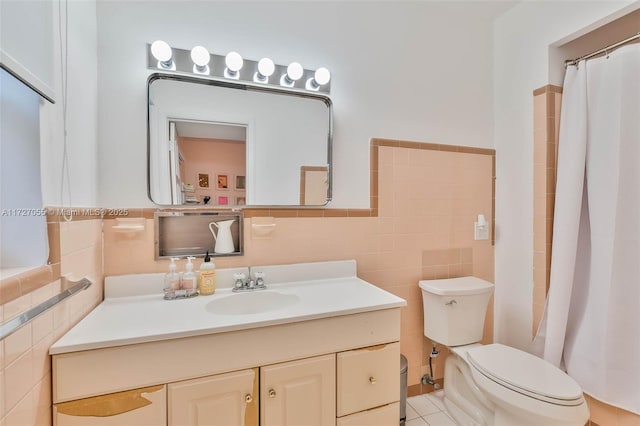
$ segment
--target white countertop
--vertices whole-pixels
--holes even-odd
[[[106,299],[50,348],[51,355],[79,351],[240,330],[380,310],[406,306],[406,301],[357,277],[355,273],[355,261],[333,262],[262,267],[256,270],[267,270],[266,281],[268,289],[251,292],[233,293],[227,284],[213,295],[168,301],[163,299],[161,274],[147,274],[151,279],[152,284],[137,286],[146,289],[142,294],[127,295],[115,290],[106,288]],[[240,298],[258,293],[266,294],[272,292],[297,297],[296,302],[284,307],[263,312],[244,314],[220,314],[213,305],[207,309],[209,303],[226,298]],[[120,286],[128,279],[119,276]],[[269,277],[278,278],[278,283],[271,283]],[[140,281],[139,276],[130,276],[132,281]],[[148,288],[159,289],[149,294]],[[325,264],[336,268],[325,268]],[[106,287],[110,284],[107,277]]]

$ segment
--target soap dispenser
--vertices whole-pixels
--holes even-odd
[[[193,269],[193,265],[192,260],[196,258],[189,255],[186,265],[186,271],[182,277],[182,288],[187,291],[187,293],[196,289],[197,287],[197,277]]]
[[[201,295],[210,295],[215,293],[216,287],[216,275],[215,264],[209,255],[208,251],[207,251],[203,262],[200,267],[199,291]]]
[[[175,261],[179,259],[171,257],[169,267],[169,272],[165,276],[164,282],[165,286],[165,289],[172,290],[179,290],[181,287],[181,283],[180,274],[176,270],[176,265]]]

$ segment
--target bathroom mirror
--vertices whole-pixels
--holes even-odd
[[[331,168],[332,110],[331,101],[326,95],[175,75],[153,74],[148,81],[148,191],[151,201],[161,205],[193,205],[202,207],[269,206],[324,206],[331,198]]]

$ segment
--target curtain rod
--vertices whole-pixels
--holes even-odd
[[[633,36],[611,45],[605,47],[594,52],[580,57],[572,60],[565,60],[565,67],[572,65],[576,65],[579,61],[588,59],[603,53],[606,53],[623,45],[638,39],[640,39],[640,32]]]

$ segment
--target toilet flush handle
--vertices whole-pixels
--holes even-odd
[[[455,299],[453,299],[449,301],[444,304],[448,306],[452,306],[458,303],[457,302]]]

